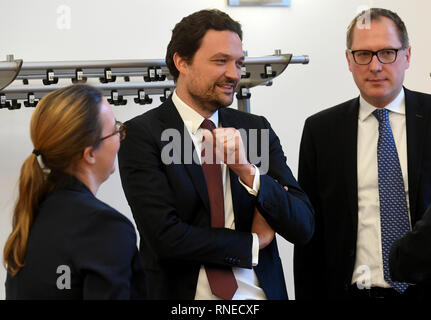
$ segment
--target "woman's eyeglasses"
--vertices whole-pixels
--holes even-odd
[[[120,141],[122,141],[125,139],[126,135],[126,129],[125,125],[121,122],[120,121],[116,121],[115,124],[115,131],[107,136],[100,138],[100,140],[103,140],[108,138],[119,133],[120,137]]]

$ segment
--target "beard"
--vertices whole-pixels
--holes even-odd
[[[207,86],[202,86],[202,84],[196,83],[200,80],[196,80],[189,88],[189,93],[192,98],[198,103],[201,108],[209,111],[214,112],[219,109],[231,105],[233,101],[233,96],[235,92],[237,85],[236,81],[223,79]],[[222,92],[223,90],[219,87],[225,84],[233,86],[232,92]]]

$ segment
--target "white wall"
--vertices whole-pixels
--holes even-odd
[[[430,80],[431,62],[428,58],[431,47],[429,40],[431,2],[424,0],[377,0],[373,1],[359,0],[293,0],[290,8],[228,8],[226,0],[160,0],[154,1],[144,0],[49,0],[41,1],[21,0],[7,1],[0,1],[0,60],[4,60],[7,53],[26,61],[124,59],[140,59],[163,58],[174,25],[184,16],[203,8],[217,8],[225,11],[243,24],[244,46],[250,57],[272,54],[275,49],[281,49],[283,53],[308,54],[311,58],[310,65],[290,65],[271,87],[252,88],[251,108],[253,113],[266,116],[279,136],[291,168],[296,177],[299,145],[304,120],[309,115],[358,95],[345,61],[345,30],[359,7],[364,5],[387,8],[398,12],[407,25],[412,46],[412,62],[405,81],[406,87],[431,93]],[[21,164],[33,149],[29,136],[29,123],[32,111],[24,109],[13,111],[1,109],[0,114],[0,248],[2,248],[11,228],[11,215],[16,195],[16,186]],[[131,214],[122,190],[118,171],[100,188],[99,197],[131,218]],[[281,239],[279,243],[290,298],[293,298],[292,245]],[[117,119],[125,121],[149,109],[148,106],[135,106],[130,103],[125,107],[113,107]],[[61,4],[71,7],[71,30],[57,29],[58,8]],[[0,268],[0,300],[5,298],[3,285],[6,274],[4,268]]]

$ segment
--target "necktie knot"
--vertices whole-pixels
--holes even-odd
[[[373,111],[373,115],[376,117],[379,122],[380,123],[384,123],[388,122],[388,110],[383,108],[384,109],[377,109]]]
[[[211,120],[207,119],[204,119],[200,126],[200,127],[211,131],[211,132],[215,129],[215,125],[214,124]]]

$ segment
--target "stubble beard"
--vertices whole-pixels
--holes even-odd
[[[210,86],[203,90],[193,90],[195,89],[190,90],[190,96],[198,103],[200,108],[213,113],[219,109],[230,106],[233,102],[233,97],[235,90],[229,95],[217,92],[217,84],[215,83],[211,86]],[[196,86],[193,87],[196,88]]]

